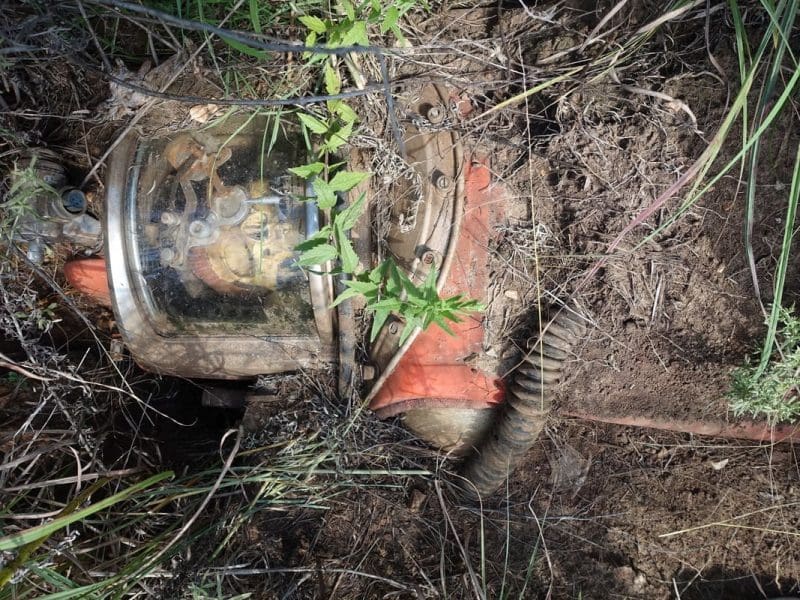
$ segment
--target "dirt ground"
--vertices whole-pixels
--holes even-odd
[[[794,444],[763,444],[587,422],[561,416],[575,412],[692,421],[731,422],[725,398],[731,371],[760,347],[764,317],[742,247],[743,189],[734,170],[673,226],[644,239],[679,210],[678,197],[625,239],[598,274],[586,280],[585,272],[611,240],[690,166],[719,126],[738,77],[732,26],[722,9],[713,11],[705,28],[700,17],[671,24],[643,45],[635,60],[619,66],[614,77],[596,77],[578,86],[561,83],[461,133],[468,148],[492,156],[492,170],[512,196],[490,252],[493,270],[487,346],[512,356],[533,328],[531,307],[539,297],[549,303],[570,298],[586,317],[590,330],[567,367],[550,426],[508,484],[508,489],[482,507],[466,504],[448,487],[457,463],[419,443],[395,422],[381,423],[364,416],[368,433],[352,441],[353,455],[340,459],[350,467],[380,463],[387,475],[346,490],[321,506],[304,506],[259,514],[234,539],[236,564],[206,562],[201,544],[175,562],[175,580],[157,589],[162,598],[187,597],[188,584],[224,573],[226,594],[252,592],[254,598],[541,598],[756,599],[800,594],[800,456]],[[398,80],[421,76],[444,82],[470,96],[478,111],[514,95],[550,64],[569,64],[571,54],[559,55],[585,38],[611,6],[569,2],[558,12],[547,7],[442,9],[413,22],[417,38],[451,46],[450,56],[421,49],[393,73]],[[762,303],[769,304],[776,256],[783,228],[780,218],[800,132],[790,114],[764,145],[754,248]],[[325,374],[311,384],[297,376],[266,382],[274,401],[248,427],[276,440],[290,431],[323,432],[335,412],[317,404]],[[24,130],[27,143],[46,141],[67,149],[73,168],[81,170],[85,147],[95,158],[114,131],[101,121],[25,121],[23,92],[4,126]],[[68,113],[99,105],[102,96],[88,78],[57,79],[67,97],[82,98],[66,108]],[[661,7],[635,1],[611,22],[629,33],[656,16]],[[800,276],[794,265],[787,280],[786,304],[798,301]],[[385,127],[383,110],[359,106],[374,132]],[[16,85],[31,97],[46,84],[32,77]],[[176,434],[166,426],[153,434],[165,448]],[[430,476],[391,475],[401,469],[423,469]],[[81,143],[69,146],[66,139],[77,135]],[[213,423],[211,439],[223,432]]]

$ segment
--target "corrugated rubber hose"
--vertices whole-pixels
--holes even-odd
[[[500,409],[490,432],[477,446],[475,451],[466,459],[462,469],[462,476],[467,480],[461,486],[467,495],[475,497],[487,497],[500,487],[535,442],[544,427],[551,405],[551,388],[560,381],[562,364],[573,348],[586,333],[585,325],[576,317],[571,317],[563,309],[555,316],[512,374],[507,390],[506,401]]]

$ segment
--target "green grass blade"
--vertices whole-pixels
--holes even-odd
[[[787,269],[791,252],[798,201],[800,197],[800,146],[798,146],[794,168],[785,221],[781,252],[778,262],[775,278],[773,303],[768,323],[768,330],[761,355],[760,363],[756,373],[757,378],[763,373],[769,362],[774,346],[786,277]]]
[[[82,520],[92,515],[134,495],[160,482],[174,476],[173,471],[166,471],[133,485],[123,491],[101,500],[85,508],[42,525],[28,529],[22,532],[0,538],[0,551],[7,551],[16,549],[24,545],[49,536],[61,529],[71,524]]]

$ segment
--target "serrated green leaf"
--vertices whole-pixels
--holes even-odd
[[[344,35],[341,41],[341,46],[354,46],[356,45],[369,46],[369,43],[366,26],[366,22],[362,21],[356,21]]]
[[[327,61],[324,67],[324,75],[326,90],[329,95],[335,95],[340,93],[341,89],[341,78],[337,70],[331,65],[330,61]]]
[[[357,292],[366,296],[376,293],[380,287],[371,281],[365,281],[354,279],[344,281],[344,284],[349,288],[356,290]]]
[[[298,244],[294,248],[294,250],[302,252],[308,251],[308,250],[324,243],[328,243],[331,231],[331,226],[327,225],[316,233],[304,241]]]
[[[399,310],[404,307],[402,301],[395,297],[387,297],[369,306],[374,310]]]
[[[334,235],[339,252],[339,256],[342,268],[345,273],[351,273],[355,272],[359,265],[359,259],[346,232],[335,221],[334,226]]]
[[[427,302],[424,290],[417,286],[400,270],[400,280],[403,288],[408,295],[410,300],[414,300],[416,302],[422,301],[423,302]]]
[[[326,24],[323,20],[318,17],[310,15],[303,15],[299,17],[299,21],[304,25],[312,32],[319,35],[324,34],[328,28]]]
[[[403,276],[399,269],[394,261],[388,261],[385,277],[386,290],[388,294],[398,296],[403,292],[403,285],[402,280]]]
[[[302,266],[311,267],[324,264],[325,263],[336,258],[338,254],[335,247],[326,243],[322,243],[303,253],[297,262]]]
[[[405,37],[397,24],[390,26],[390,29],[397,39],[401,46],[406,46],[407,42]]]
[[[448,334],[455,337],[456,334],[453,331],[449,326],[445,319],[439,316],[435,316],[433,320],[440,328]]]
[[[353,127],[353,123],[345,123],[340,127],[338,127],[335,131],[331,132],[328,138],[323,145],[323,149],[330,152],[334,152],[342,146],[347,143],[352,134]]]
[[[353,228],[364,211],[366,194],[362,192],[357,200],[349,205],[348,207],[336,215],[336,223],[341,227],[343,231],[347,231]]]
[[[368,280],[376,284],[378,284],[382,282],[385,276],[388,271],[389,265],[389,260],[385,260],[377,266],[367,273]]]
[[[317,176],[312,183],[312,187],[316,195],[316,202],[320,209],[329,209],[334,207],[338,201],[335,193],[331,186],[323,179]]]
[[[333,190],[339,192],[345,192],[350,190],[358,185],[370,177],[372,173],[363,172],[339,171],[341,172],[336,173],[329,183]]]
[[[314,162],[301,166],[288,168],[288,171],[295,175],[304,179],[308,179],[312,176],[320,174],[323,170],[325,166],[322,162]]]
[[[353,124],[358,120],[358,116],[352,107],[342,100],[332,100],[327,102],[329,111],[337,115],[346,124],[348,123]]]
[[[390,6],[387,10],[380,27],[381,34],[384,34],[394,26],[396,25],[400,17],[400,13],[399,9],[395,6]]]
[[[401,334],[399,341],[399,345],[403,345],[414,331],[419,324],[416,322],[416,318],[407,322]]]
[[[314,133],[322,135],[326,134],[328,132],[329,128],[328,124],[307,113],[298,113],[298,117],[305,127]]]
[[[370,341],[374,342],[383,326],[388,318],[390,314],[390,310],[384,310],[380,309],[378,310],[374,310],[374,315],[373,322],[370,335]]]
[[[330,306],[330,308],[334,308],[346,300],[356,297],[360,296],[362,294],[357,290],[351,288],[345,290],[337,296],[337,297]]]
[[[356,20],[356,16],[355,9],[352,3],[348,0],[340,0],[340,4],[346,15],[349,20],[354,21]]]

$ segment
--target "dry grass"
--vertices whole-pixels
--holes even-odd
[[[110,357],[109,314],[86,307],[60,286],[57,265],[69,249],[61,248],[40,270],[13,253],[0,264],[4,374],[0,397],[0,538],[75,513],[72,501],[91,488],[93,504],[172,466],[176,475],[26,546],[25,564],[14,564],[14,552],[4,552],[6,586],[0,597],[89,597],[252,598],[459,598],[596,597],[599,585],[629,594],[639,572],[664,574],[670,568],[683,598],[691,581],[756,549],[769,557],[741,568],[757,575],[772,560],[776,581],[791,573],[793,504],[786,482],[798,472],[790,456],[778,475],[757,449],[732,447],[707,452],[693,442],[676,445],[612,430],[556,430],[554,440],[575,440],[584,456],[598,452],[583,491],[553,489],[549,465],[540,446],[505,497],[486,507],[466,506],[446,488],[450,460],[423,448],[401,429],[366,416],[357,393],[347,402],[335,397],[332,373],[303,373],[259,381],[272,400],[256,433],[208,420],[178,405],[197,396],[191,385],[160,379]],[[581,277],[616,235],[667,188],[707,143],[698,130],[712,132],[727,107],[724,97],[700,110],[720,78],[714,66],[699,70],[724,24],[719,5],[710,13],[718,30],[706,24],[705,3],[691,3],[662,22],[659,10],[636,9],[623,2],[586,15],[564,6],[496,11],[495,5],[412,12],[401,26],[410,46],[387,51],[390,80],[407,87],[430,79],[460,88],[475,105],[475,116],[450,124],[475,151],[492,153],[496,174],[513,192],[510,220],[492,250],[496,274],[489,316],[496,342],[512,353],[529,333],[532,303],[575,296],[602,327],[598,337],[620,335],[604,317],[622,314],[664,334],[677,313],[673,298],[688,285],[685,256],[710,209],[698,209],[676,229],[661,233],[642,249],[634,246],[673,214],[677,204],[666,203],[607,265],[603,278],[584,286]],[[123,125],[157,129],[183,121],[189,105],[145,96],[109,104],[108,70],[161,90],[174,77],[179,95],[225,95],[229,98],[295,97],[315,92],[315,79],[296,57],[283,53],[249,56],[216,38],[155,19],[77,0],[47,5],[22,2],[0,15],[0,84],[5,106],[0,118],[0,162],[8,169],[25,147],[44,144],[59,151],[76,172],[94,172],[87,185],[102,197],[103,157]],[[645,515],[616,515],[613,502],[629,502],[627,490],[668,516],[685,513],[663,503],[673,490],[701,489],[707,463],[726,459],[753,465],[760,512],[738,520],[750,492],[723,469],[716,497],[688,506],[692,525],[711,531],[719,524],[755,527],[759,538],[750,546],[736,534],[736,549],[727,554],[716,535],[701,539],[705,559],[691,549],[697,529],[654,542]],[[382,97],[378,92],[354,102],[365,123],[363,136],[355,139],[387,186],[405,178]],[[248,3],[237,2],[212,17],[236,28],[253,27]],[[146,59],[159,61],[185,50],[170,70],[137,79],[134,67]],[[269,33],[293,40],[304,35],[297,23],[282,13]],[[370,81],[381,83],[380,63],[372,56],[359,66]],[[636,572],[599,570],[640,555]],[[727,275],[701,284],[728,294]],[[172,102],[167,120],[156,117],[166,102]],[[43,312],[54,300],[60,306],[54,316]],[[559,457],[555,442],[547,453]]]

